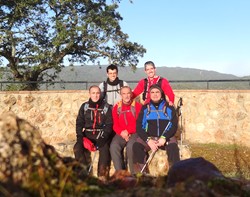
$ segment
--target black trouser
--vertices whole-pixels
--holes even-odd
[[[135,142],[133,146],[133,150],[134,154],[133,159],[134,164],[137,163],[141,164],[145,164],[148,157],[148,152],[150,149],[146,142],[145,143],[142,139],[138,138],[137,142]],[[172,143],[167,143],[166,146],[165,146],[160,149],[165,149],[168,156],[168,160],[170,168],[174,163],[180,161],[179,149],[178,146],[177,142],[170,142]]]
[[[111,163],[111,158],[109,150],[109,143],[106,143],[106,144],[98,149],[99,150],[98,169],[98,176],[109,176],[109,172]],[[75,145],[74,146],[74,151],[75,159],[85,165],[90,166],[91,162],[91,155],[90,151],[85,148],[84,148],[83,144],[82,139],[78,139]]]
[[[167,153],[168,157],[169,167],[170,167],[176,163],[176,162],[180,161],[180,157],[179,148],[177,142],[175,144],[174,142],[172,143],[173,142],[169,143],[165,146],[165,149]]]

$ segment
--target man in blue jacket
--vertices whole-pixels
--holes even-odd
[[[135,173],[141,172],[146,162],[148,155],[149,151],[155,152],[159,149],[165,149],[167,153],[170,167],[176,162],[180,160],[179,151],[177,141],[174,136],[177,130],[178,120],[176,114],[175,108],[173,106],[169,106],[168,102],[166,101],[164,93],[160,86],[155,84],[150,87],[150,103],[143,106],[138,117],[136,125],[136,130],[139,137],[136,142],[133,146],[134,157],[133,157]]]

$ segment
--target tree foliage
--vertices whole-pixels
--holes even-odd
[[[120,1],[113,1],[108,4],[105,0],[7,0],[0,0],[0,60],[6,59],[8,63],[7,65],[13,74],[15,79],[21,81],[38,81],[43,80],[47,75],[47,79],[53,80],[61,69],[67,63],[73,64],[78,63],[83,64],[87,62],[91,62],[95,63],[100,58],[108,59],[109,63],[115,63],[121,66],[128,65],[135,68],[138,63],[138,56],[142,57],[146,51],[143,46],[135,42],[128,41],[129,36],[121,30],[119,23],[122,19],[121,15],[117,11]],[[35,83],[29,88],[34,89],[38,88]],[[54,72],[46,72],[52,68]]]

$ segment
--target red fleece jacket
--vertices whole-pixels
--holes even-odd
[[[174,93],[171,86],[166,78],[162,78],[162,80],[161,87],[164,92],[164,94],[168,96],[169,102],[170,100],[173,104],[174,103],[175,97]],[[140,95],[140,94],[144,92],[144,86],[145,80],[143,79],[141,79],[138,83],[137,85],[133,91],[133,98],[135,98]],[[157,79],[161,76],[159,76],[153,79],[154,80],[149,81],[149,85],[148,90],[151,85],[156,84],[159,79]],[[145,104],[149,103],[150,99],[150,96],[148,92],[146,95],[146,99],[144,103]]]
[[[117,104],[115,104],[112,110],[113,122],[113,129],[116,133],[120,135],[120,134],[123,130],[127,130],[129,134],[132,134],[136,132],[136,120],[138,116],[142,106],[139,102],[135,102],[135,106],[134,104],[135,110],[135,117],[131,111],[131,105],[126,105],[122,103],[120,112],[124,111],[124,113],[122,113],[118,114],[118,105],[119,101]],[[127,121],[127,125],[126,122],[125,117],[126,116]]]

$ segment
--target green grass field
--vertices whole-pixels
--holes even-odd
[[[211,162],[226,176],[229,177],[242,178],[250,180],[250,147],[245,147],[237,145],[229,145],[209,144],[189,144],[192,153],[190,157],[202,157]]]

